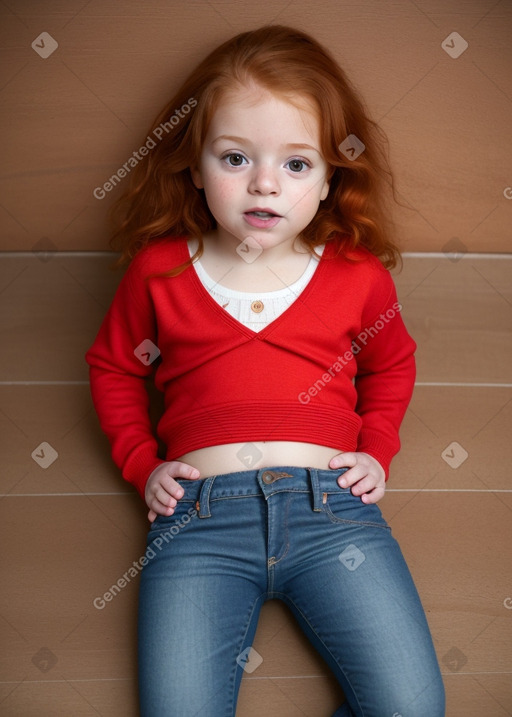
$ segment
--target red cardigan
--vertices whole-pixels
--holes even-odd
[[[167,462],[198,448],[235,442],[302,441],[331,447],[337,451],[364,451],[378,460],[389,478],[389,463],[400,447],[398,431],[412,394],[415,377],[414,342],[404,327],[392,277],[377,258],[362,248],[352,252],[353,262],[336,253],[335,239],[328,241],[315,273],[291,306],[257,333],[241,324],[213,300],[191,265],[176,277],[144,278],[151,273],[162,273],[185,262],[190,257],[186,237],[169,237],[153,241],[135,256],[125,273],[92,347],[87,351],[92,396],[101,426],[111,443],[113,459],[125,479],[134,484],[142,497],[149,474],[164,460],[157,455],[157,442],[151,430],[145,379],[154,372],[155,386],[165,394],[165,410],[156,430],[167,447]],[[253,467],[241,462],[239,471]]]

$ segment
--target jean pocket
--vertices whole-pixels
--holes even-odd
[[[151,542],[156,537],[165,533],[171,536],[177,535],[181,530],[185,529],[198,513],[194,501],[188,500],[184,497],[178,501],[173,514],[169,516],[158,515],[151,524],[148,535],[148,541]]]
[[[323,494],[323,505],[325,513],[332,523],[356,524],[390,530],[390,527],[384,518],[380,509],[376,503],[368,504],[363,502],[359,496],[354,496],[349,489],[341,489]]]

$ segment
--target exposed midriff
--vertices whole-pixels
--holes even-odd
[[[233,443],[216,446],[211,446],[191,451],[175,459],[188,464],[198,469],[202,478],[220,474],[282,465],[308,467],[323,469],[329,469],[329,461],[342,451],[338,449],[311,443],[290,441],[268,441],[253,443]]]

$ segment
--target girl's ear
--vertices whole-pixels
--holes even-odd
[[[320,200],[322,201],[326,199],[328,195],[330,188],[330,183],[333,176],[335,172],[335,166],[330,165],[325,177],[324,184],[322,188]]]
[[[330,187],[330,184],[328,180],[325,180],[324,184],[321,191],[320,200],[322,201],[326,199],[328,195]]]
[[[204,187],[203,182],[202,184],[201,174],[199,170],[195,165],[194,167],[190,167],[190,171],[192,179],[193,182],[196,187],[196,188],[200,189]]]

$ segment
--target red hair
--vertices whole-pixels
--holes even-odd
[[[296,29],[279,25],[270,25],[238,35],[219,46],[198,65],[155,119],[150,131],[152,136],[163,136],[133,170],[128,188],[110,210],[115,229],[110,241],[110,247],[121,253],[116,266],[130,259],[151,240],[168,236],[189,236],[199,239],[198,251],[185,263],[167,274],[175,276],[203,254],[202,234],[216,228],[216,222],[207,205],[203,191],[194,187],[189,167],[198,165],[202,148],[210,122],[225,93],[252,81],[291,103],[298,97],[309,99],[317,111],[320,130],[320,148],[328,167],[329,192],[313,219],[299,236],[309,251],[331,239],[339,239],[341,252],[361,245],[378,257],[386,267],[393,268],[400,260],[399,248],[393,237],[388,206],[389,194],[396,200],[392,173],[387,158],[387,140],[385,134],[368,115],[362,100],[332,55],[310,36]],[[338,147],[350,135],[355,135],[366,147],[355,160],[348,159]],[[164,134],[160,127],[186,105],[189,110]]]

